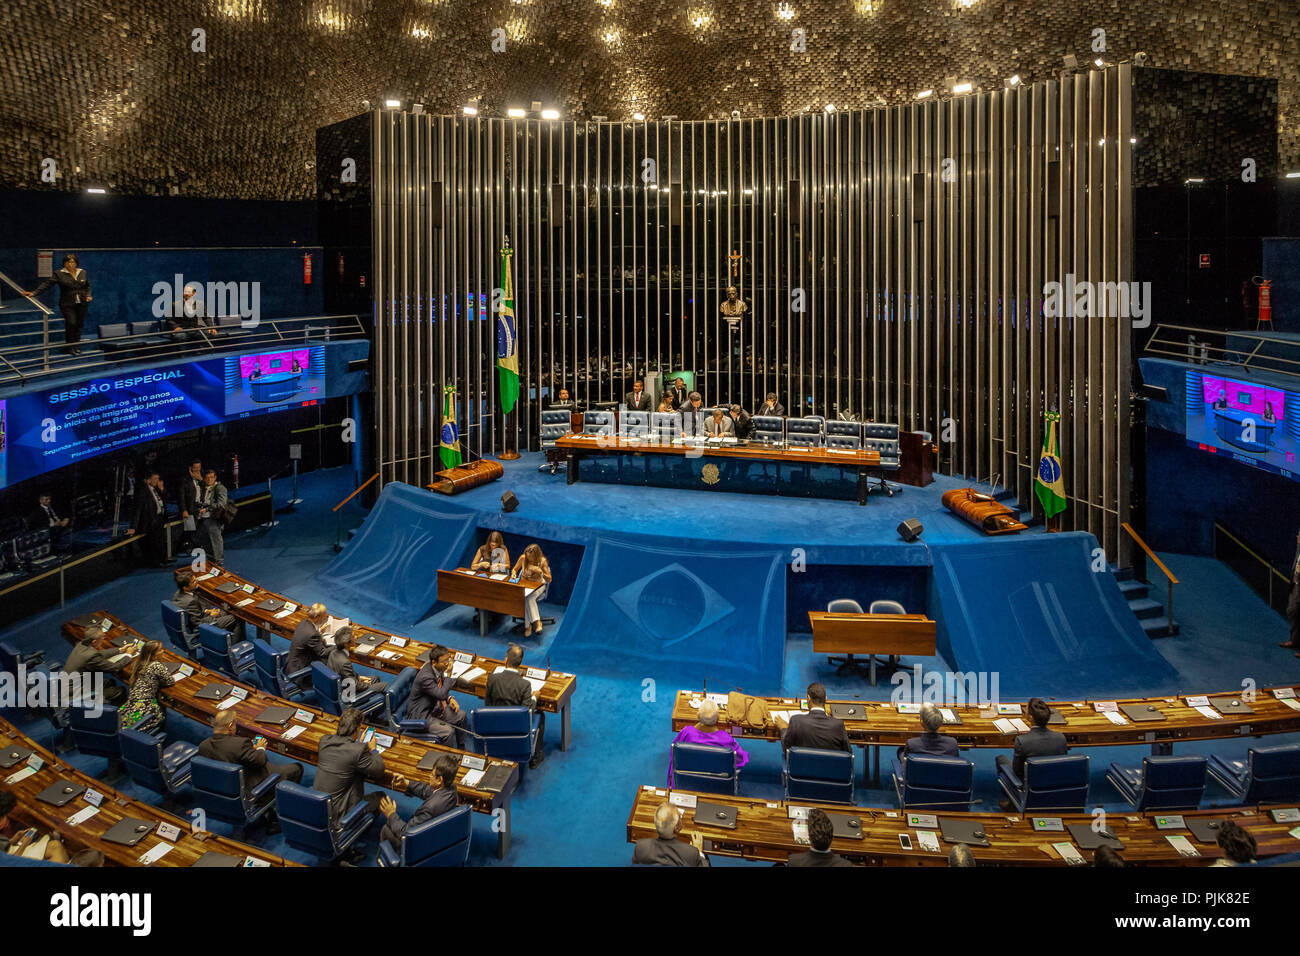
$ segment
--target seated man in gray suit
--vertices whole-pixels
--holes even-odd
[[[690,844],[678,841],[676,835],[681,823],[681,814],[675,806],[666,802],[657,808],[654,819],[657,836],[636,841],[633,859],[634,864],[686,867],[709,866],[708,860],[702,849],[702,836],[697,833],[692,835]]]
[[[1025,761],[1031,757],[1064,755],[1068,753],[1068,745],[1064,734],[1046,729],[1051,717],[1051,707],[1040,698],[1034,697],[1027,703],[1027,710],[1034,726],[1027,732],[1016,737],[1014,748],[1014,758],[1010,760],[1004,755],[997,755],[996,764],[1000,768],[1011,762],[1014,774],[1023,781],[1025,770]],[[1004,810],[1011,809],[1011,803],[1004,798],[1000,803]]]
[[[905,745],[899,748],[897,754],[900,760],[911,754],[946,757],[959,757],[959,749],[956,739],[950,736],[938,733],[939,728],[943,725],[943,718],[939,708],[930,702],[922,706],[919,717],[924,730],[922,735],[908,739]]]
[[[359,741],[363,725],[361,712],[356,707],[348,707],[343,710],[338,722],[336,733],[322,737],[318,746],[317,769],[312,785],[314,790],[329,794],[329,818],[331,826],[337,826],[342,817],[358,803],[365,802],[370,810],[377,814],[384,795],[382,790],[365,793],[365,781],[381,782],[385,775],[384,762],[381,755],[375,751],[373,741],[364,744]],[[354,850],[347,860],[353,862],[362,857],[360,850]]]
[[[726,416],[722,407],[718,407],[713,410],[712,416],[705,421],[705,432],[708,437],[734,437],[734,423],[731,418]]]
[[[203,604],[195,593],[196,585],[193,574],[185,570],[176,574],[175,578],[178,588],[171,601],[184,613],[189,629],[196,631],[200,624],[207,623],[226,630],[234,628],[237,620],[232,615],[215,608],[208,608]]]

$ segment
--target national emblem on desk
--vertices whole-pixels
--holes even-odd
[[[712,485],[718,483],[719,479],[719,468],[715,465],[710,463],[703,466],[701,474],[701,477],[705,484]]]

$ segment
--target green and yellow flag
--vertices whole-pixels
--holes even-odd
[[[1067,504],[1063,482],[1063,471],[1059,455],[1059,444],[1057,430],[1060,415],[1054,411],[1045,413],[1046,430],[1035,482],[1035,492],[1041,504],[1046,518],[1050,518],[1066,510]]]
[[[519,392],[519,376],[511,262],[514,250],[507,244],[501,251],[501,300],[497,310],[497,362],[501,410],[508,415],[515,406]]]
[[[452,468],[462,463],[462,453],[458,435],[455,411],[455,389],[451,386],[446,386],[444,392],[444,401],[440,439],[440,458],[445,468]]]

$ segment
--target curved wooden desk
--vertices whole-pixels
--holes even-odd
[[[216,682],[244,689],[246,698],[230,708],[235,713],[237,734],[251,738],[261,735],[267,739],[269,750],[315,765],[320,739],[336,731],[338,718],[306,705],[284,700],[218,672],[207,670],[195,662],[174,653],[164,647],[155,659],[184,663],[195,669],[194,673],[165,689],[162,696],[164,705],[180,714],[210,726],[221,702],[197,698],[195,694],[209,683]],[[498,855],[504,857],[510,846],[511,796],[520,779],[517,763],[472,754],[453,748],[403,737],[382,726],[376,730],[394,737],[394,747],[383,752],[385,776],[377,785],[392,789],[392,775],[397,772],[412,780],[427,780],[428,772],[417,769],[417,764],[430,751],[448,753],[460,760],[466,756],[485,761],[485,766],[503,765],[511,768],[510,778],[500,793],[458,785],[461,801],[477,812],[491,815],[498,830]],[[306,725],[294,720],[284,727],[257,722],[254,718],[271,705],[286,706],[312,713],[313,721]],[[102,646],[108,647],[112,639],[125,636],[141,640],[148,640],[108,612],[98,611],[92,616],[112,620],[114,625]],[[81,639],[84,629],[77,621],[68,621],[61,627],[65,638],[74,643]],[[284,735],[298,725],[304,730],[291,739]],[[469,768],[462,763],[457,774],[460,781]]]
[[[684,809],[680,837],[699,833],[712,843],[709,853],[758,861],[785,862],[792,853],[804,852],[809,848],[795,842],[788,806],[819,807],[828,813],[859,817],[864,839],[835,838],[830,849],[857,864],[898,866],[946,866],[949,847],[939,835],[939,852],[921,850],[908,812],[803,801],[776,801],[675,791],[645,785],[638,790],[626,825],[628,842],[655,836],[654,812],[673,792],[737,809],[737,827],[732,831],[695,823],[694,809]],[[1036,831],[1031,817],[996,813],[941,813],[936,817],[979,821],[991,846],[970,848],[980,865],[1068,866],[1051,844],[1073,842],[1069,831]],[[1127,863],[1142,865],[1210,865],[1223,854],[1216,845],[1199,843],[1187,829],[1158,830],[1153,821],[1164,814],[1115,813],[1107,814],[1106,825],[1125,846],[1121,852]],[[1274,822],[1266,808],[1247,807],[1183,812],[1183,818],[1232,819],[1256,837],[1258,858],[1294,853],[1300,848],[1300,842],[1288,834],[1293,824]],[[1166,835],[1185,836],[1200,852],[1200,857],[1182,857]],[[1053,814],[1065,824],[1091,824],[1090,814]],[[898,834],[911,834],[913,850],[901,849]],[[1091,862],[1092,851],[1078,850],[1087,862]]]
[[[154,832],[132,847],[104,840],[103,835],[122,819],[131,818],[177,826],[181,835],[169,851],[152,865],[162,867],[189,867],[208,852],[258,861],[251,865],[290,866],[300,865],[261,849],[205,831],[192,832],[190,821],[171,815],[152,805],[130,798],[65,762],[24,735],[12,724],[0,717],[0,747],[17,744],[39,756],[45,763],[40,771],[6,787],[14,793],[19,803],[9,816],[23,827],[34,826],[41,832],[55,831],[61,835],[70,856],[83,849],[99,850],[108,862],[124,866],[139,866],[139,857],[160,843],[172,843]],[[91,806],[82,796],[59,808],[37,799],[37,795],[61,779],[94,790],[103,797],[97,813],[78,824],[70,824],[67,819]],[[3,772],[4,778],[21,769],[20,765]]]
[[[255,606],[268,598],[289,602],[283,595],[268,591],[227,569],[210,566],[212,577],[198,576],[197,589],[205,602],[225,610],[263,632],[289,639],[298,623],[305,618],[306,605],[300,605],[289,615],[277,619],[275,612],[260,609]],[[350,653],[354,661],[367,667],[399,674],[404,668],[422,666],[432,645],[407,638],[380,628],[352,623],[354,643]],[[571,706],[576,687],[576,675],[546,669],[544,684],[536,696],[539,711],[560,714],[561,734],[561,750],[567,750],[572,738]],[[473,681],[458,680],[456,689],[483,699],[486,692],[487,677],[504,661],[464,652],[456,652],[486,673]],[[227,594],[215,588],[227,580],[253,588],[251,592],[244,591]],[[363,653],[359,646],[374,645],[373,651]],[[535,676],[541,676],[542,669],[535,669]],[[393,643],[394,639],[405,643],[401,646]]]

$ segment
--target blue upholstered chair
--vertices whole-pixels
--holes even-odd
[[[544,452],[548,449],[553,449],[560,438],[571,432],[571,411],[566,408],[561,409],[546,409],[541,412],[540,441],[540,446]],[[549,470],[555,475],[561,456],[557,455],[548,455],[548,461],[539,467],[538,471]]]
[[[359,682],[355,690],[355,700],[345,702],[342,698],[343,692],[342,677],[319,661],[314,661],[311,665],[312,684],[318,704],[323,711],[339,717],[345,707],[352,706],[360,709],[363,715],[369,717],[375,714],[385,721],[391,720],[388,695],[386,691],[367,690]]]
[[[137,783],[164,796],[177,793],[188,785],[191,773],[190,763],[197,751],[197,746],[187,741],[177,741],[165,745],[165,736],[161,734],[154,735],[131,729],[123,729],[119,734],[122,758],[132,779]]]
[[[798,447],[820,447],[825,444],[823,432],[824,422],[820,417],[809,416],[804,418],[790,418],[785,420],[786,432],[786,441],[788,445]]]
[[[1235,803],[1254,804],[1270,802],[1291,803],[1300,800],[1300,744],[1249,748],[1246,760],[1225,760],[1217,756],[1211,757],[1208,764],[1209,773],[1232,796]]]
[[[122,357],[122,353],[129,351],[130,343],[123,340],[127,334],[127,323],[107,323],[98,325],[97,332],[98,343],[101,350],[116,357]]]
[[[262,689],[273,695],[289,700],[305,695],[307,691],[296,682],[311,675],[310,668],[306,668],[290,673],[285,670],[285,663],[288,655],[288,651],[277,651],[268,643],[260,638],[254,638],[251,642],[253,649],[253,657],[259,683]]]
[[[246,787],[243,767],[238,764],[211,760],[196,754],[190,761],[190,781],[194,794],[194,801],[211,816],[232,824],[242,830],[260,821],[274,806],[274,791],[281,777],[277,774],[270,774],[253,788]]]
[[[27,671],[37,669],[48,670],[50,666],[45,663],[43,651],[38,651],[23,655],[12,643],[0,640],[0,672],[12,674],[16,676],[20,665]]]
[[[752,420],[753,424],[753,441],[771,444],[782,444],[785,439],[785,418],[778,416],[754,416]]]
[[[1111,763],[1106,777],[1136,811],[1192,810],[1198,808],[1206,783],[1207,760],[1203,756],[1189,755],[1145,756],[1140,767],[1127,766]]]
[[[857,422],[834,420],[825,423],[825,444],[828,449],[851,450],[859,450],[862,446],[862,424]]]
[[[998,764],[998,776],[1000,787],[1019,811],[1036,811],[1083,812],[1087,799],[1091,759],[1086,755],[1032,756],[1025,761],[1025,777],[1022,782],[1014,771],[1010,761]]]
[[[107,757],[113,762],[121,758],[121,748],[118,732],[118,708],[109,704],[103,704],[101,712],[94,716],[87,707],[74,705],[69,707],[68,714],[70,728],[76,748],[84,754],[90,754]]]
[[[255,668],[254,647],[250,641],[237,641],[232,632],[208,623],[202,623],[197,630],[205,667],[214,668],[230,676],[237,678]]]
[[[387,691],[390,701],[390,709],[391,719],[403,736],[412,739],[433,742],[435,738],[428,733],[426,719],[411,720],[406,717],[406,709],[409,702],[410,689],[418,672],[417,668],[408,666],[393,680]]]
[[[911,755],[904,760],[893,760],[893,782],[899,804],[901,809],[968,811],[973,797],[973,763],[963,758]]]
[[[472,839],[472,812],[469,805],[461,805],[433,819],[408,828],[401,838],[401,851],[395,851],[387,840],[380,841],[377,863],[382,867],[441,867],[464,866],[467,861]]]
[[[480,741],[485,754],[497,758],[527,764],[533,753],[537,730],[535,715],[529,707],[519,706],[500,707],[478,707],[468,712],[468,729]]]
[[[736,766],[735,753],[730,747],[701,744],[674,742],[672,746],[673,787],[701,792],[734,795],[738,792],[738,772]]]
[[[863,448],[877,451],[880,456],[879,475],[880,490],[885,491],[887,495],[892,496],[895,490],[899,490],[899,486],[886,480],[887,476],[899,472],[901,459],[899,432],[899,426],[895,423],[868,422],[863,427]]]
[[[584,413],[583,422],[583,434],[592,434],[612,437],[615,433],[615,416],[613,411],[603,410],[589,410]]]
[[[196,661],[202,659],[202,651],[197,631],[190,628],[185,613],[169,599],[160,602],[162,622],[169,638],[178,651]]]
[[[620,417],[619,429],[623,437],[631,439],[644,439],[648,436],[650,429],[650,419],[651,413],[646,411],[623,411]]]
[[[854,800],[854,756],[852,752],[791,746],[784,754],[782,777],[786,800],[804,800],[853,804]]]
[[[285,841],[289,846],[329,862],[339,859],[364,833],[375,818],[365,801],[360,801],[340,819],[337,826],[331,826],[329,820],[329,794],[316,791],[295,783],[280,780],[275,789],[275,807]]]

